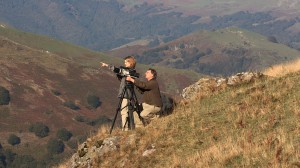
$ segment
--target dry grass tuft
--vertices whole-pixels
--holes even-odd
[[[299,167],[300,150],[299,145],[300,126],[299,122],[300,96],[300,73],[295,73],[277,78],[266,78],[259,81],[225,89],[219,92],[208,95],[203,95],[196,99],[187,102],[179,103],[172,114],[152,121],[149,125],[144,128],[139,128],[133,131],[123,132],[119,130],[114,130],[113,134],[121,137],[120,149],[99,159],[96,163],[96,167],[133,167],[243,167]],[[101,128],[92,140],[106,137],[108,133],[108,128]],[[144,151],[155,148],[155,152],[147,156],[142,156]],[[134,140],[128,145],[128,139],[133,136]]]
[[[286,75],[290,73],[292,73],[300,71],[300,60],[295,60],[297,61],[287,63],[285,64],[276,65],[269,68],[264,71],[263,74],[274,77],[280,77]]]

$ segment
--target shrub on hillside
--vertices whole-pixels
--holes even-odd
[[[78,138],[77,139],[80,144],[84,142],[84,140],[85,142],[88,137],[88,135],[80,135],[76,137]]]
[[[56,90],[51,90],[52,93],[56,96],[60,96],[61,94],[62,93]]]
[[[14,146],[15,145],[19,144],[21,141],[21,139],[17,136],[14,134],[10,134],[8,139],[8,143]]]
[[[7,107],[3,108],[1,108],[0,111],[0,118],[2,119],[6,118],[10,116],[10,109]]]
[[[78,115],[74,117],[74,121],[75,120],[79,122],[86,122],[88,119],[84,116]]]
[[[70,101],[67,101],[66,103],[65,101],[63,105],[73,110],[78,110],[81,108],[74,103]]]
[[[206,55],[210,55],[212,52],[213,51],[209,48],[207,48],[205,53]]]
[[[0,160],[1,160],[0,162],[0,166],[1,168],[4,166],[1,167],[1,162],[2,160],[2,162],[5,166],[4,167],[8,165],[12,165],[11,164],[16,156],[17,154],[12,152],[9,148],[8,150],[0,150],[0,155],[1,159]]]
[[[93,126],[98,126],[108,124],[109,124],[113,121],[111,119],[105,116],[99,116],[98,118],[89,120],[90,121],[86,121],[86,124]]]
[[[10,97],[9,92],[7,89],[1,86],[0,87],[0,105],[8,105],[10,101]]]
[[[0,152],[0,167],[3,168],[1,167],[5,168],[6,166],[6,159],[4,154]]]
[[[54,139],[50,139],[47,144],[47,150],[49,154],[59,154],[63,152],[64,152],[64,147],[65,147],[64,143],[60,140]]]
[[[37,123],[31,124],[29,128],[29,131],[35,133],[35,135],[41,138],[48,136],[49,131],[50,131],[48,127],[48,126],[45,125],[45,124],[38,122]]]
[[[90,107],[94,109],[95,109],[101,105],[101,103],[99,99],[100,98],[94,95],[88,95],[87,98],[87,102]]]
[[[73,135],[71,132],[64,128],[62,128],[58,130],[56,135],[57,137],[58,138],[64,141],[68,141]]]
[[[69,141],[68,140],[67,144],[71,149],[75,149],[75,151],[78,147],[78,143],[76,139],[73,139]]]
[[[0,154],[0,168],[6,168],[6,164],[5,155],[1,153]]]
[[[278,43],[277,39],[275,39],[277,38],[273,36],[269,36],[268,39],[269,41],[274,43]]]
[[[14,159],[12,163],[9,167],[13,167],[18,168],[16,167],[23,168],[33,168],[37,167],[37,162],[32,156],[28,155],[17,155]]]

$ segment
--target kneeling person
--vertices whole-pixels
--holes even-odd
[[[151,119],[156,117],[160,111],[163,105],[159,87],[158,83],[156,79],[157,77],[157,73],[155,69],[150,68],[145,72],[145,77],[147,80],[146,82],[140,81],[141,80],[130,78],[132,77],[127,77],[126,80],[131,81],[138,89],[143,95],[142,102],[143,107],[143,111],[140,114],[141,117],[145,119]]]

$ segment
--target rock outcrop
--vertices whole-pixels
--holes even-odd
[[[106,153],[117,150],[119,147],[119,141],[120,143],[119,137],[110,137],[103,140],[93,140],[89,139],[78,147],[77,153],[75,153],[67,164],[67,167],[74,168],[89,167],[93,167],[93,161],[94,159],[102,156]]]
[[[196,98],[202,95],[206,95],[216,91],[221,90],[229,86],[234,86],[239,85],[244,83],[248,83],[254,81],[259,78],[261,78],[264,76],[262,73],[246,72],[242,72],[227,78],[203,78],[194,84],[184,89],[181,95],[181,97],[185,100]]]

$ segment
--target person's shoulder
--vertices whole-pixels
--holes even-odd
[[[147,82],[151,83],[158,83],[156,79],[152,79]]]

